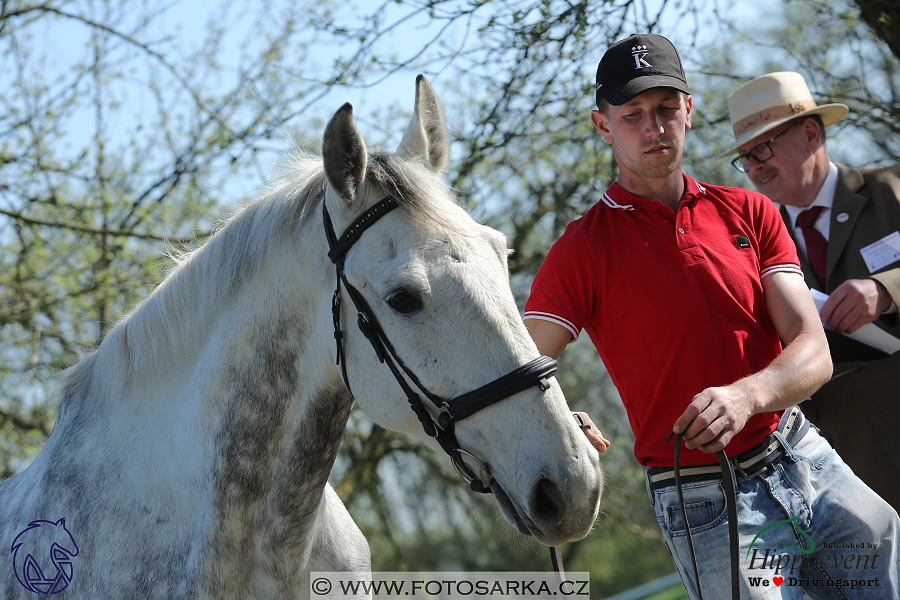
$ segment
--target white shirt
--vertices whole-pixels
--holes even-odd
[[[807,207],[784,206],[789,216],[798,251],[803,257],[808,259],[804,235],[796,226],[797,217],[804,211],[814,206],[821,206],[823,209],[814,224],[814,228],[820,232],[826,240],[829,240],[832,207],[838,179],[838,168],[833,162],[829,162],[829,168],[825,179],[813,203]]]
[[[785,205],[785,209],[789,216],[798,252],[808,260],[805,238],[802,232],[796,226],[797,217],[804,211],[814,206],[820,206],[824,208],[812,226],[822,234],[825,239],[829,241],[832,206],[838,179],[838,168],[833,162],[829,162],[829,168],[825,179],[813,203],[806,207],[800,207]],[[888,309],[884,311],[884,314],[897,312],[897,306],[892,302]]]

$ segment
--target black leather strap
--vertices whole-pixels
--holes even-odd
[[[560,586],[566,581],[566,577],[563,564],[563,560],[561,552],[561,546],[549,547],[551,557],[551,561],[554,571],[557,576],[557,581]]]
[[[330,249],[328,255],[333,263],[337,263],[356,242],[365,231],[387,213],[398,207],[397,201],[389,196],[374,205],[357,218],[354,222],[342,235],[340,239],[334,240],[329,240]],[[330,223],[330,218],[326,217],[328,223],[326,232],[330,227],[333,235],[333,229]]]
[[[740,557],[736,489],[736,481],[731,462],[723,450],[716,453],[723,472],[728,517],[731,563],[732,599],[740,600],[739,569],[739,563]]]
[[[499,401],[539,384],[543,390],[549,387],[547,379],[555,374],[558,368],[557,363],[554,359],[546,356],[541,356],[495,380],[477,389],[457,397],[450,402],[443,405],[439,421],[442,428],[449,428],[453,422],[461,420]]]
[[[740,600],[739,569],[739,548],[736,485],[733,469],[724,450],[716,452],[723,474],[728,518],[730,549],[732,595],[733,600]],[[676,434],[675,438],[674,459],[674,472],[676,491],[680,507],[699,598],[703,600],[702,588],[692,538],[690,525],[687,516],[683,495],[680,472],[680,450],[683,439],[683,434]],[[672,440],[671,433],[666,441]]]
[[[324,200],[322,204],[324,227],[329,248],[328,256],[336,266],[336,287],[332,303],[334,334],[336,342],[336,363],[341,366],[344,382],[351,394],[343,343],[344,334],[341,324],[341,286],[345,289],[357,311],[357,321],[359,328],[372,346],[379,360],[388,366],[407,398],[411,408],[417,416],[426,434],[435,439],[450,457],[457,471],[467,479],[473,492],[490,493],[490,473],[488,467],[472,454],[460,448],[452,424],[486,407],[535,385],[540,385],[543,390],[550,388],[547,379],[557,371],[556,360],[542,356],[504,376],[471,392],[449,400],[445,400],[428,390],[398,355],[363,296],[347,279],[344,272],[344,256],[363,233],[383,216],[398,206],[394,198],[385,198],[367,210],[355,220],[338,240]],[[442,411],[438,423],[433,420],[413,386]],[[481,473],[475,474],[463,460],[464,453],[481,463]]]

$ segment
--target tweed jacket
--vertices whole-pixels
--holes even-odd
[[[824,289],[813,273],[805,257],[800,257],[800,264],[809,287],[814,288],[829,294],[847,279],[873,278],[884,284],[896,306],[900,309],[900,261],[886,265],[873,274],[869,272],[860,250],[864,247],[900,230],[900,164],[859,170],[838,165],[839,175],[832,208],[826,270],[827,285]],[[884,353],[871,349],[840,334],[827,332],[836,372],[840,373],[861,363],[885,357]],[[875,320],[875,324],[900,339],[900,324],[897,312]],[[782,206],[781,214],[796,244],[796,239],[785,210]]]
[[[832,444],[857,475],[896,509],[900,511],[900,446],[897,442],[896,425],[900,420],[900,352],[888,355],[835,332],[826,331],[835,368],[834,377],[801,406],[804,411]],[[900,230],[900,165],[857,170],[838,165],[839,175],[832,208],[826,270],[827,285],[824,291],[804,257],[799,258],[808,286],[830,294],[846,279],[874,278],[881,282],[889,292],[896,306],[900,307],[900,260],[886,265],[872,274],[865,264],[860,249]],[[877,326],[899,338],[898,314],[894,313],[875,320]],[[783,207],[780,212],[787,225],[790,221]]]

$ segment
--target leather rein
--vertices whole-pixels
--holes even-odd
[[[732,593],[732,600],[740,600],[739,569],[739,545],[736,488],[736,482],[733,467],[723,449],[716,453],[723,475],[729,531]],[[693,545],[691,530],[687,516],[680,475],[680,451],[684,433],[676,435],[673,431],[666,439],[667,444],[675,435],[674,461],[674,476],[676,490],[686,534],[688,546],[698,592],[699,600],[703,600],[698,567]]]

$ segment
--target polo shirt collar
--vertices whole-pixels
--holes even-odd
[[[607,190],[603,196],[602,201],[611,208],[629,211],[638,210],[642,210],[653,201],[633,194],[624,189],[615,181]],[[693,180],[689,175],[682,173],[686,186],[684,199],[701,197],[705,195],[706,189],[699,183]]]

